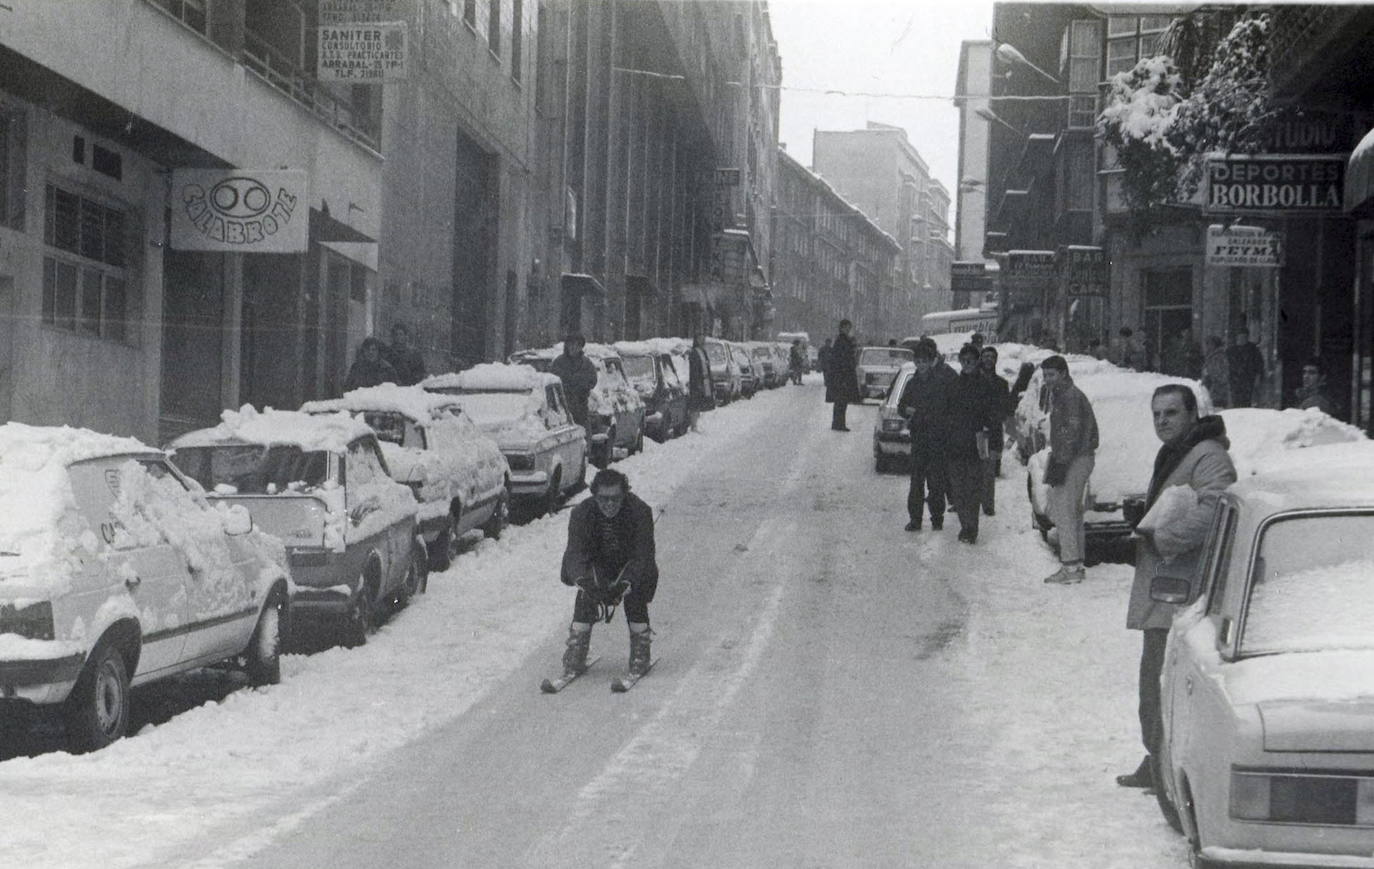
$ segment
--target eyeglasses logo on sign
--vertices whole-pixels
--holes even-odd
[[[297,204],[304,193],[305,172],[279,171],[245,173],[240,170],[176,170],[173,177],[175,204],[173,210],[172,243],[175,249],[256,252],[299,252],[306,248],[306,221],[296,217]]]

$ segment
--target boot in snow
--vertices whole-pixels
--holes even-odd
[[[570,630],[563,659],[564,672],[570,674],[580,674],[586,670],[591,632],[590,630],[579,630],[574,626]]]
[[[642,676],[649,668],[651,657],[651,631],[646,628],[643,632],[630,632],[630,650],[628,668],[628,673],[632,676]]]

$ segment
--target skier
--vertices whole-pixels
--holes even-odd
[[[563,664],[565,674],[574,675],[586,670],[592,625],[600,616],[609,621],[615,606],[623,602],[630,635],[629,676],[640,677],[650,668],[651,633],[647,608],[655,594],[659,573],[656,561],[652,508],[631,492],[628,478],[616,470],[604,469],[598,472],[591,483],[592,497],[578,504],[570,514],[567,547],[562,559],[561,578],[564,584],[578,588]]]

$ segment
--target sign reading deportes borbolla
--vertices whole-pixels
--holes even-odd
[[[171,247],[180,250],[256,253],[299,253],[308,249],[307,173],[301,170],[177,169],[172,172],[172,202]]]

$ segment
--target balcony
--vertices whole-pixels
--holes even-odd
[[[293,60],[274,48],[266,39],[246,28],[240,59],[244,66],[262,78],[265,82],[284,94],[351,139],[375,151],[380,151],[380,131],[376,120],[358,109],[352,101],[341,98],[295,64]]]

